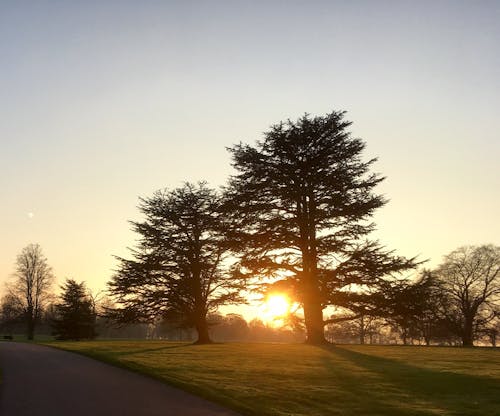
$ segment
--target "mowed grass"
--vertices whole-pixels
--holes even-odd
[[[298,344],[232,344],[195,345],[157,341],[94,341],[90,342],[55,342],[48,345],[80,353],[154,377],[235,409],[246,415],[347,415],[500,415],[500,353],[499,349],[483,348],[468,349],[436,347],[369,346],[346,346],[316,347]]]

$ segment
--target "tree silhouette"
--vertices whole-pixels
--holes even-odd
[[[344,120],[344,112],[333,112],[323,117],[310,118],[307,114],[296,122],[288,121],[273,126],[255,146],[240,144],[230,149],[236,174],[231,178],[227,191],[227,206],[239,224],[233,236],[239,245],[241,273],[245,275],[275,276],[286,280],[295,290],[303,307],[308,343],[324,343],[324,325],[331,321],[322,319],[325,306],[337,304],[337,296],[354,285],[369,287],[388,274],[399,272],[415,266],[415,261],[395,256],[375,242],[366,240],[366,236],[375,228],[369,221],[376,209],[386,204],[384,198],[373,193],[373,189],[384,178],[368,171],[375,159],[364,162],[361,157],[365,145],[361,139],[353,138],[347,130],[351,123]]]
[[[25,315],[22,303],[21,303],[17,297],[10,294],[6,294],[8,295],[3,296],[0,307],[0,330],[5,332],[12,336],[14,330],[17,325],[23,323]]]
[[[95,327],[96,325],[96,313],[93,301],[83,282],[79,283],[72,279],[67,279],[65,283],[61,288],[62,289],[61,302],[56,304],[54,310],[55,316],[51,323],[53,330],[53,334],[57,339],[64,340],[69,340],[92,339],[96,337]]]
[[[491,245],[467,246],[459,248],[446,256],[443,263],[433,272],[435,276],[441,283],[443,289],[450,301],[445,313],[449,322],[456,333],[461,337],[463,346],[473,346],[475,334],[499,315],[500,293],[500,247]]]
[[[436,325],[441,322],[440,308],[443,304],[443,296],[442,289],[437,281],[428,271],[424,271],[415,281],[408,281],[388,282],[385,286],[379,293],[381,315],[393,328],[397,328],[401,336],[402,342],[406,345],[410,339],[418,339],[423,338],[426,344],[429,345],[434,334]]]
[[[225,236],[227,221],[221,210],[220,197],[218,193],[210,189],[203,183],[197,185],[189,184],[171,191],[158,191],[151,198],[141,199],[140,210],[145,217],[144,222],[132,222],[133,230],[137,232],[141,238],[131,260],[119,258],[120,266],[109,284],[109,290],[120,306],[114,312],[114,316],[119,322],[150,321],[160,317],[173,316],[181,316],[185,325],[195,327],[198,333],[198,343],[210,342],[206,315],[215,311],[220,305],[241,302],[239,292],[241,288],[238,283],[227,278],[223,266],[229,252],[229,245]]]
[[[39,321],[46,302],[50,294],[49,291],[54,279],[53,273],[41,248],[38,244],[30,244],[24,248],[17,257],[16,264],[16,270],[14,274],[14,281],[8,287],[10,295],[15,298],[22,307],[27,327],[27,336],[29,340],[33,339],[36,325]]]

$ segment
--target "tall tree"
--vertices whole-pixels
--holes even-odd
[[[181,316],[187,326],[195,327],[198,333],[198,343],[210,342],[207,320],[207,314],[215,311],[220,305],[240,302],[240,284],[228,278],[223,268],[229,253],[229,246],[225,234],[227,226],[226,216],[221,212],[221,203],[219,194],[202,183],[195,185],[189,183],[182,187],[169,191],[158,191],[151,198],[141,199],[140,210],[145,217],[144,222],[132,222],[133,230],[139,234],[141,238],[131,260],[119,258],[120,266],[109,284],[110,292],[120,306],[114,315],[123,322],[150,320],[167,316]]]
[[[56,304],[54,309],[55,315],[51,323],[53,330],[53,334],[57,339],[66,340],[71,340],[92,339],[96,337],[96,313],[93,300],[84,283],[79,283],[72,279],[67,279],[65,283],[61,288],[62,292],[59,303]]]
[[[233,237],[240,243],[241,273],[253,275],[281,276],[294,287],[302,302],[308,343],[324,343],[324,325],[331,321],[323,319],[324,307],[337,304],[337,296],[355,285],[359,287],[372,285],[384,276],[414,267],[415,261],[392,255],[376,242],[365,240],[374,227],[370,220],[374,212],[386,203],[382,196],[374,194],[373,190],[384,178],[368,171],[374,160],[362,161],[362,154],[365,144],[361,139],[353,138],[347,130],[351,123],[344,120],[344,112],[333,112],[323,117],[302,116],[296,123],[289,120],[273,126],[255,146],[240,144],[230,149],[236,174],[231,178],[227,191],[228,207],[239,222]]]
[[[27,336],[29,340],[33,339],[36,325],[39,321],[44,307],[50,295],[50,291],[54,278],[51,267],[49,266],[46,258],[43,254],[41,247],[37,244],[30,244],[24,248],[17,257],[16,264],[16,270],[14,274],[14,280],[9,286],[9,292],[11,296],[15,297],[22,306],[25,318],[27,329]]]
[[[483,245],[481,246],[465,246],[458,249],[445,256],[444,261],[434,272],[451,302],[446,311],[447,318],[457,335],[461,337],[463,346],[472,346],[476,333],[483,328],[500,313],[500,247],[492,245]]]

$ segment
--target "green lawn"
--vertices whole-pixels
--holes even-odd
[[[335,346],[322,348],[298,344],[218,344],[202,346],[158,341],[95,341],[91,342],[56,342],[49,345],[77,352],[140,372],[145,373],[238,410],[243,414],[264,416],[269,415],[469,415],[500,415],[500,350],[485,348],[466,349],[433,347],[371,346]]]

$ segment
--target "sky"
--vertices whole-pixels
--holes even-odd
[[[0,289],[13,273],[17,254],[29,243],[40,243],[60,285],[66,277],[83,281],[94,291],[103,290],[116,264],[113,255],[126,256],[136,238],[127,221],[141,219],[137,210],[138,198],[150,196],[156,189],[178,187],[185,181],[207,180],[212,187],[223,185],[232,171],[227,147],[239,142],[255,143],[272,124],[308,113],[321,116],[334,110],[346,110],[353,135],[366,141],[366,159],[378,157],[372,169],[388,177],[377,189],[390,200],[374,217],[378,227],[374,237],[399,254],[428,260],[426,267],[435,267],[445,254],[462,245],[492,243],[500,246],[500,115],[500,1],[110,1],[0,1]]]

